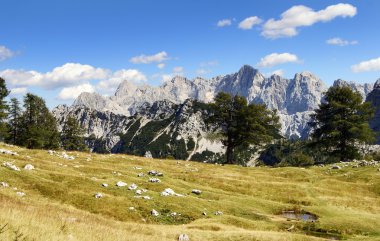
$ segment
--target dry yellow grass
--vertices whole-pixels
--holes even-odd
[[[29,163],[35,166],[36,170],[17,172],[0,166],[0,182],[6,182],[11,186],[7,188],[0,187],[0,227],[7,225],[0,233],[0,240],[15,240],[16,236],[30,240],[177,240],[180,233],[187,233],[191,240],[324,240],[332,237],[351,240],[380,240],[380,173],[375,167],[347,168],[340,170],[331,170],[327,167],[313,167],[308,169],[294,168],[247,168],[236,166],[218,166],[209,164],[168,160],[158,160],[122,155],[101,155],[86,153],[68,153],[75,156],[75,161],[49,155],[45,150],[30,150],[1,144],[0,148],[19,152],[18,156],[0,154],[1,162],[10,161],[20,168]],[[279,215],[284,210],[303,210],[319,216],[316,223],[288,220]],[[149,191],[143,194],[153,198],[148,200],[135,198],[135,193],[126,187],[115,187],[116,181],[123,181],[129,184],[134,183]],[[156,170],[164,173],[160,183],[149,183],[147,177],[136,177],[139,172],[146,173],[150,170]],[[161,197],[160,193],[166,188],[172,188],[176,193],[185,194],[185,197]],[[153,208],[162,214],[156,218],[149,214]],[[191,193],[191,189],[199,189],[204,192],[198,196]],[[103,198],[95,199],[93,195],[98,192],[104,194]],[[16,196],[17,190],[27,194],[23,197]],[[177,212],[182,216],[170,217],[170,212]],[[222,211],[224,215],[214,216],[215,211]],[[109,183],[109,188],[102,187],[101,183]],[[207,212],[207,217],[201,214]],[[135,207],[135,211],[128,208]]]

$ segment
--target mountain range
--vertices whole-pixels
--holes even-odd
[[[155,157],[165,157],[169,156],[174,158],[203,160],[208,159],[223,151],[222,145],[209,133],[203,120],[207,113],[207,109],[203,103],[211,102],[218,92],[224,91],[231,94],[244,96],[249,103],[264,103],[268,108],[277,110],[282,125],[281,132],[283,136],[292,139],[304,139],[308,137],[309,129],[307,124],[310,119],[310,114],[320,105],[327,87],[321,79],[309,72],[296,73],[293,79],[287,79],[277,75],[266,77],[257,70],[245,64],[238,72],[208,79],[198,77],[191,80],[184,77],[177,76],[157,87],[144,84],[138,84],[125,80],[120,84],[113,96],[106,97],[96,93],[81,93],[71,106],[59,105],[52,111],[58,120],[60,129],[69,114],[77,118],[86,131],[86,135],[92,138],[87,144],[94,150],[107,150],[113,152],[124,152],[139,155],[151,155]],[[373,88],[373,84],[359,84],[338,79],[332,85],[348,86],[357,91],[366,99]]]

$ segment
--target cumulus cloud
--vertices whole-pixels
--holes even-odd
[[[67,63],[63,65],[55,68],[51,71],[45,73],[41,73],[36,71],[31,71],[19,70],[7,69],[0,72],[0,76],[7,80],[11,85],[16,86],[38,86],[50,89],[72,85],[80,82],[92,80],[98,80],[106,78],[109,74],[109,71],[101,68],[96,68],[89,65],[85,65],[77,63]]]
[[[273,53],[261,58],[261,59],[259,63],[257,63],[257,66],[260,67],[270,67],[281,64],[288,63],[296,63],[300,62],[297,56],[293,54],[287,53]]]
[[[250,17],[249,17],[240,22],[238,26],[240,29],[247,30],[252,29],[253,26],[256,25],[260,24],[262,21],[261,19],[256,16],[252,16]]]
[[[342,46],[353,45],[358,44],[358,41],[355,40],[353,41],[344,40],[338,37],[336,37],[334,38],[328,39],[326,42],[327,44],[332,45]]]
[[[9,94],[14,95],[22,95],[26,93],[27,93],[27,88],[25,87],[20,87],[18,88],[13,88],[9,91],[12,92]]]
[[[151,55],[144,55],[144,54],[137,56],[131,58],[130,61],[131,63],[138,64],[142,64],[159,63],[169,59],[168,54],[164,51]]]
[[[125,80],[127,80],[136,83],[143,82],[147,80],[146,76],[141,72],[135,69],[123,69],[113,73],[108,79],[103,80],[98,83],[97,87],[100,91],[105,92],[111,93],[115,91],[115,90],[119,85],[121,83]]]
[[[377,58],[361,62],[355,65],[351,66],[351,70],[354,72],[363,72],[376,71],[380,71],[380,57],[378,58]]]
[[[230,26],[232,24],[232,20],[230,19],[222,19],[224,20],[219,20],[217,23],[217,27],[223,27]]]
[[[58,99],[63,100],[72,100],[76,98],[83,92],[91,92],[89,93],[95,92],[95,87],[88,83],[87,83],[79,85],[70,87],[66,87],[61,90],[58,96]]]
[[[4,46],[1,46],[0,44],[0,61],[3,61],[14,56],[16,54],[13,52],[9,49]]]
[[[318,22],[327,22],[332,20],[337,17],[352,17],[356,15],[357,11],[356,7],[350,4],[339,3],[335,5],[331,5],[320,11],[315,11],[308,7],[301,5],[294,6],[282,13],[280,20],[270,19],[264,24],[262,34],[265,37],[274,39],[284,37],[290,37],[294,36],[298,34],[298,27],[306,26],[310,26]]]

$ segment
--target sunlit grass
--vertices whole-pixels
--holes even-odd
[[[68,153],[75,156],[75,161],[49,155],[45,150],[29,150],[1,144],[0,148],[18,152],[20,156],[1,155],[1,164],[5,161],[12,161],[20,168],[29,163],[35,166],[36,170],[28,171],[22,169],[19,173],[0,166],[0,180],[8,183],[11,187],[5,188],[0,187],[0,240],[14,240],[16,235],[22,235],[28,240],[177,240],[179,234],[184,233],[188,234],[191,240],[321,240],[325,237],[332,237],[356,240],[380,240],[380,173],[375,167],[347,168],[340,170],[331,170],[327,167],[313,167],[308,169],[294,168],[248,168],[236,166],[223,166],[193,162],[149,159],[123,155],[101,155],[86,153]],[[303,210],[317,215],[319,219],[314,223],[287,220],[279,215],[284,210]],[[115,187],[116,181],[123,181],[129,185],[134,183],[148,191],[142,195],[151,196],[151,200],[135,198],[136,194],[127,187]],[[160,183],[149,183],[148,170],[156,170],[164,173]],[[177,193],[186,195],[184,197],[163,197],[159,194],[166,188],[171,188]],[[161,215],[154,218],[149,212],[153,209],[157,210]],[[203,191],[201,195],[191,194],[192,189],[199,189]],[[99,199],[93,198],[98,191],[105,196]],[[17,191],[25,192],[27,196],[21,197],[16,195]],[[217,211],[222,211],[223,215],[219,216],[213,215]],[[173,217],[169,214],[173,212],[181,214]],[[109,183],[107,188],[101,186],[102,183]],[[144,177],[136,176],[142,172]]]

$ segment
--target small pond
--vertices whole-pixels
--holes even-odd
[[[288,219],[297,220],[305,221],[309,222],[313,222],[317,221],[318,217],[315,215],[308,212],[304,212],[304,211],[297,212],[293,210],[289,210],[287,211],[282,211],[281,216],[282,216]]]

